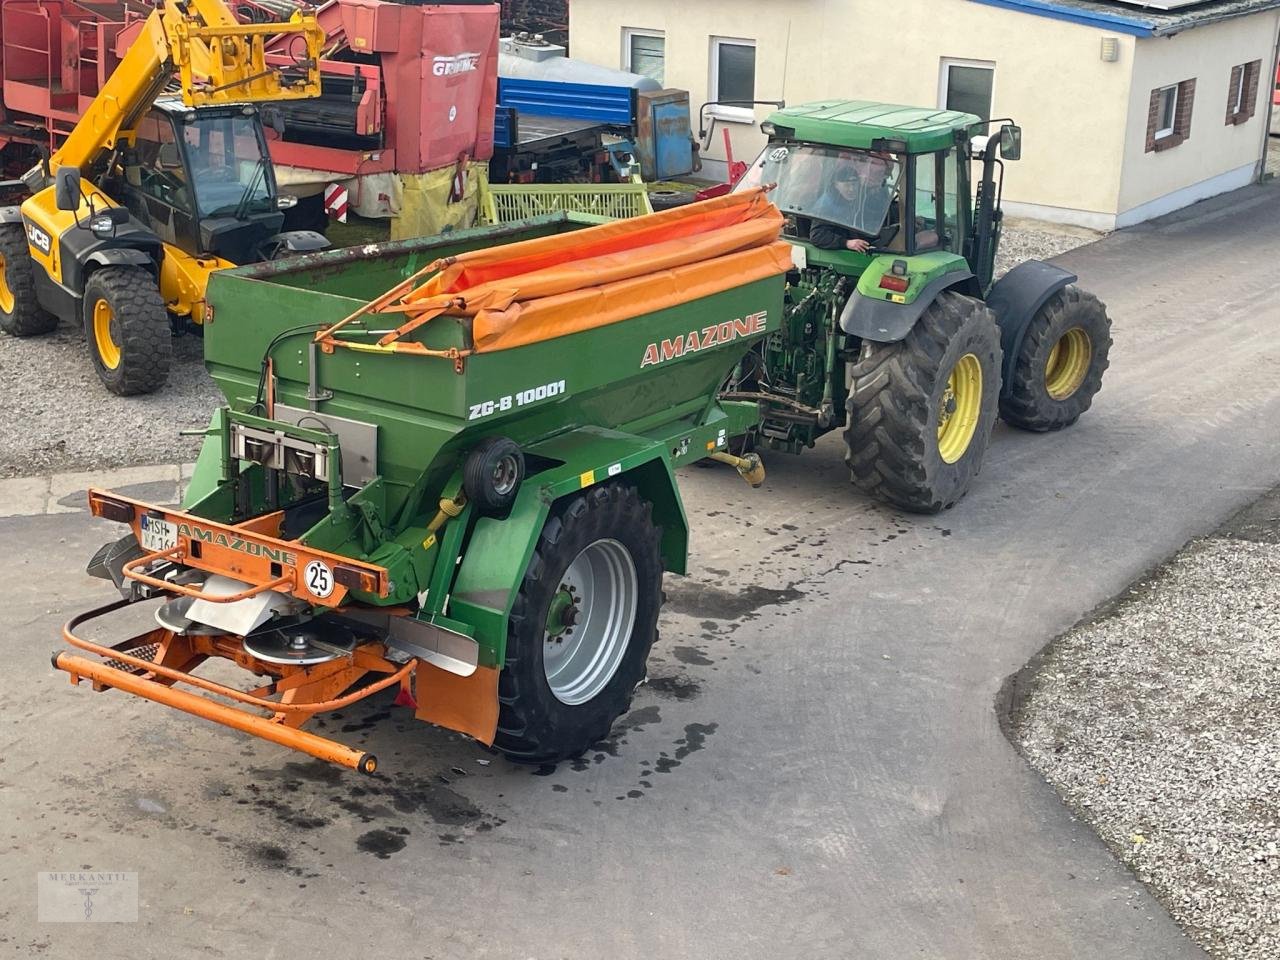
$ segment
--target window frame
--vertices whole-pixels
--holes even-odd
[[[722,46],[729,45],[747,47],[753,50],[753,89],[756,81],[756,69],[755,54],[758,50],[757,43],[754,39],[712,36],[710,40],[708,99],[712,101],[720,99],[720,51]],[[728,106],[713,103],[707,108],[710,115],[727,122],[755,124],[755,108]]]
[[[1228,87],[1228,99],[1225,120],[1226,125],[1235,126],[1247,123],[1257,114],[1258,95],[1261,87],[1262,60],[1255,60],[1232,66],[1229,76]]]
[[[997,62],[967,58],[941,57],[938,86],[938,107],[943,110],[952,109],[947,106],[947,100],[950,87],[950,71],[953,66],[988,70],[991,75],[991,82],[990,101],[987,108],[988,118],[993,115],[996,98],[996,84]]]
[[[633,38],[640,37],[662,40],[663,45],[663,77],[659,82],[666,88],[666,31],[647,28],[622,27],[622,69],[628,72],[637,73],[633,65]]]
[[[1161,119],[1157,121],[1157,127],[1153,134],[1154,140],[1158,143],[1171,137],[1176,133],[1178,125],[1179,101],[1179,87],[1177,83],[1157,88],[1154,92],[1159,96],[1159,107],[1157,116],[1162,118],[1165,111],[1166,96],[1168,96],[1171,107],[1168,126],[1160,126]]]

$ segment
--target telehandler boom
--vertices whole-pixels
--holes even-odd
[[[50,332],[61,319],[84,324],[96,371],[109,390],[123,395],[154,391],[166,381],[171,353],[170,317],[176,330],[206,322],[205,289],[211,271],[273,257],[282,250],[317,249],[327,244],[321,236],[305,232],[280,234],[287,199],[279,197],[255,103],[319,95],[319,50],[323,35],[313,16],[298,15],[286,24],[240,24],[221,0],[167,0],[142,22],[124,56],[58,150],[22,178],[32,195],[18,207],[0,208],[0,328],[18,337]],[[296,54],[290,67],[269,67],[264,50],[267,39],[284,34]],[[175,77],[180,81],[181,96],[162,96]]]

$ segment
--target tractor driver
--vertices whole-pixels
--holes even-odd
[[[887,217],[896,207],[896,170],[893,157],[888,153],[859,151],[843,156],[834,166],[824,197],[815,212],[828,211],[831,220],[858,226],[863,233],[880,233]],[[873,242],[852,235],[852,229],[825,222],[814,222],[810,229],[809,240],[820,249],[847,249],[865,254]]]

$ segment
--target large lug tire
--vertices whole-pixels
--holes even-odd
[[[1109,365],[1110,333],[1111,323],[1104,304],[1093,295],[1070,285],[1050,298],[1030,321],[1013,366],[1007,393],[1000,402],[1000,415],[1009,424],[1030,431],[1054,431],[1073,424],[1091,405],[1094,397],[1101,388],[1103,375]]]
[[[948,290],[930,306],[903,341],[886,344],[864,342],[860,358],[851,368],[851,386],[848,399],[847,460],[855,486],[910,512],[935,513],[954,504],[966,493],[982,464],[997,415],[1001,365],[1000,335],[992,312],[980,302]]]
[[[35,265],[29,253],[25,231],[21,223],[7,223],[0,226],[0,329],[13,336],[26,337],[52,332],[58,324],[58,318],[40,308],[36,300],[34,271]]]
[[[662,601],[660,531],[651,519],[651,506],[628,484],[617,482],[595,486],[556,505],[541,534],[511,613],[506,659],[499,681],[500,714],[495,746],[516,762],[551,763],[577,756],[608,735],[614,721],[629,710],[634,690],[644,680],[648,655],[657,635],[657,618]]]
[[[136,266],[102,267],[92,274],[85,286],[84,319],[90,356],[102,382],[113,393],[124,396],[153,392],[167,381],[173,351],[171,325],[155,279],[148,271]]]

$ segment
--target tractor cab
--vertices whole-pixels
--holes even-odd
[[[136,127],[132,145],[124,148],[110,174],[112,182],[108,190],[139,221],[155,232],[165,243],[198,257],[214,257],[238,265],[271,258],[284,221],[284,211],[297,200],[279,195],[258,111],[253,105],[188,108],[177,98],[160,99]]]
[[[762,127],[770,141],[735,189],[775,184],[769,195],[786,217],[785,236],[804,245],[807,258],[846,276],[860,276],[877,254],[914,255],[943,252],[964,258],[984,288],[990,284],[999,230],[999,182],[993,175],[1001,160],[987,148],[986,124],[975,115],[951,111],[855,101],[828,101],[776,111]],[[1021,136],[1016,127],[1005,126],[1003,159],[1015,159]]]

